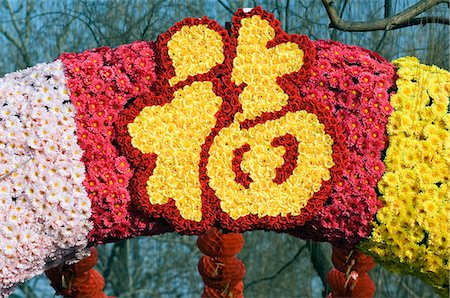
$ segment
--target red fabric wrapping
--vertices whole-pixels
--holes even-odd
[[[72,270],[75,275],[80,275],[80,274],[88,271],[94,267],[98,260],[98,254],[95,248],[91,247],[90,251],[91,255],[76,263],[71,266]]]
[[[218,289],[226,287],[233,286],[243,279],[245,272],[245,268],[243,263],[238,259],[234,257],[232,258],[212,258],[207,256],[203,256],[200,260],[198,265],[198,269],[201,275],[203,280],[206,285],[212,288]]]
[[[73,297],[107,297],[102,291],[105,285],[105,282],[102,275],[97,271],[92,269],[85,273],[84,274],[83,278],[78,278],[78,277],[74,279],[72,285],[73,293]]]
[[[368,274],[364,273],[359,275],[355,281],[350,276],[350,281],[346,284],[346,279],[345,274],[341,272],[334,267],[327,275],[327,280],[330,286],[331,290],[331,298],[344,297],[359,297],[357,298],[373,297],[376,289],[375,285]]]
[[[220,290],[212,288],[205,286],[205,289],[202,295],[202,298],[221,298],[225,297],[230,298],[242,298],[244,297],[243,292],[244,286],[242,281],[240,281],[232,287],[227,289],[220,289]]]
[[[371,270],[376,264],[372,258],[355,249],[344,249],[333,246],[332,261],[335,267],[327,274],[327,280],[330,286],[331,290],[330,298],[339,297],[373,297],[375,293],[376,287],[367,272]]]
[[[98,255],[96,249],[92,247],[91,250],[91,255],[81,260],[77,264],[59,266],[48,270],[45,273],[51,282],[51,286],[55,289],[57,295],[63,295],[64,297],[83,298],[87,297],[92,298],[100,298],[109,297],[102,291],[105,285],[105,281],[100,273],[92,268],[94,267],[98,259]]]
[[[197,241],[198,246],[205,255],[200,258],[198,265],[199,272],[205,284],[205,288],[202,297],[215,298],[236,298],[243,297],[243,292],[244,288],[242,280],[245,275],[245,265],[235,256],[242,248],[245,240],[241,234],[223,234],[221,230],[213,227],[206,233],[200,236]]]
[[[369,272],[376,264],[372,257],[364,254],[361,251],[354,249],[355,250],[338,248],[333,246],[332,262],[337,269],[345,274],[348,270],[349,266],[351,266],[351,271],[355,271],[360,274]]]
[[[197,244],[201,252],[206,255],[212,257],[223,257],[228,258],[233,256],[237,254],[242,248],[244,243],[244,237],[240,234],[223,234],[222,231],[214,227],[205,234],[199,236],[197,240]]]

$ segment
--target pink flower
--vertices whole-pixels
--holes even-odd
[[[115,165],[115,169],[120,173],[128,173],[132,170],[130,170],[130,166],[127,160],[124,156],[119,156],[121,157],[116,158],[114,165]]]
[[[368,163],[368,169],[367,167],[368,172],[372,174],[375,177],[380,177],[383,175],[385,168],[384,163],[380,160],[372,160],[372,161]]]
[[[85,74],[90,76],[91,75],[96,71],[97,67],[97,65],[93,62],[90,60],[83,60],[85,61],[81,61],[80,64],[81,69]]]
[[[105,94],[109,99],[113,98],[120,92],[117,87],[117,85],[114,80],[116,77],[115,78],[114,76],[113,81],[107,83],[105,87]]]
[[[146,57],[139,57],[134,61],[134,65],[135,69],[139,70],[140,71],[145,71],[153,64],[151,59]]]
[[[339,87],[340,82],[342,79],[343,74],[339,71],[334,70],[334,71],[329,74],[329,84],[332,88],[336,88]]]
[[[90,83],[90,90],[95,93],[99,93],[103,92],[105,88],[105,84],[104,80],[103,80],[99,78],[94,78],[92,81],[91,85]]]
[[[103,55],[97,52],[91,52],[89,56],[89,60],[88,61],[92,63],[94,68],[99,68],[103,66]]]
[[[111,66],[103,66],[99,71],[100,76],[103,81],[108,82],[112,81],[115,77],[117,73],[115,67]]]
[[[116,77],[116,82],[119,89],[120,90],[126,92],[130,92],[133,86],[132,85],[127,75],[123,73]]]
[[[154,53],[152,49],[148,46],[147,47],[143,47],[139,52],[139,56],[151,58],[153,62],[154,57]],[[153,63],[154,65],[154,62]]]
[[[332,71],[332,67],[328,59],[321,59],[316,62],[317,66],[317,67],[320,71],[324,73],[328,73],[328,72]]]
[[[354,83],[350,76],[349,76],[342,74],[342,76],[339,83],[339,87],[340,89],[345,91],[348,90],[352,90],[355,84]]]
[[[367,72],[368,71],[364,71],[360,73],[359,74],[357,77],[359,85],[363,86],[365,91],[366,90],[368,90],[365,88],[369,88],[373,86],[374,81],[374,77],[373,73]]]
[[[96,115],[95,115],[90,118],[89,122],[87,122],[87,130],[95,134],[104,133],[106,133],[106,128],[104,124],[104,120],[103,118]]]

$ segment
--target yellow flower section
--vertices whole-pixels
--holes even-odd
[[[206,73],[212,68],[218,64],[222,64],[224,60],[223,47],[224,46],[221,35],[215,31],[208,28],[207,25],[196,25],[192,26],[183,26],[181,30],[172,35],[171,39],[168,43],[168,53],[174,67],[176,76],[169,80],[170,87],[179,82],[185,80],[190,76]]]
[[[362,244],[362,248],[376,257],[382,263],[394,270],[402,269],[423,279],[434,286],[441,294],[448,293],[448,287],[450,240],[450,223],[449,219],[450,209],[449,185],[450,147],[450,116],[448,112],[450,91],[450,73],[437,67],[420,64],[418,58],[406,57],[394,61],[399,77],[397,81],[398,92],[390,99],[394,110],[388,122],[389,145],[385,159],[386,171],[378,186],[384,206],[377,214],[377,220],[371,238]]]
[[[302,111],[294,113],[290,112],[281,118],[257,125],[247,130],[241,130],[237,122],[222,130],[215,139],[210,151],[210,156],[207,168],[207,172],[210,179],[210,185],[216,192],[221,201],[221,209],[235,219],[251,214],[256,214],[261,217],[266,216],[275,216],[298,215],[311,197],[320,189],[322,180],[330,180],[329,170],[334,164],[332,158],[332,148],[333,140],[324,130],[324,125],[319,122],[316,115]],[[298,165],[291,176],[283,184],[277,184],[272,181],[275,177],[276,173],[275,169],[283,164],[283,155],[285,151],[283,147],[275,147],[271,145],[272,139],[287,134],[293,135],[299,143],[297,163]],[[249,174],[253,181],[247,189],[235,181],[236,176],[232,169],[233,150],[241,147],[245,144],[250,144],[251,151],[245,153],[241,165],[241,169]]]
[[[254,119],[264,112],[270,112],[277,111],[287,104],[288,96],[276,82],[277,78],[290,73],[298,71],[303,64],[303,58],[304,54],[303,50],[299,49],[298,44],[290,42],[278,45],[269,49],[266,46],[269,41],[273,40],[275,36],[275,32],[267,20],[263,20],[260,16],[255,15],[251,18],[246,18],[242,19],[238,38],[237,55],[233,62],[232,80],[238,85],[245,83],[246,86],[240,95],[239,100],[242,105],[243,113],[238,113],[235,118],[236,121],[243,121],[246,119]]]
[[[174,199],[182,217],[189,220],[198,221],[202,220],[201,205],[201,188],[198,176],[198,169],[201,146],[216,123],[215,113],[220,109],[222,99],[213,92],[212,82],[195,82],[190,85],[176,91],[172,102],[163,106],[149,106],[144,108],[132,123],[128,124],[128,130],[132,139],[132,145],[144,153],[154,153],[158,155],[155,168],[152,175],[147,182],[147,191],[151,204],[163,204],[168,203],[169,198]]]

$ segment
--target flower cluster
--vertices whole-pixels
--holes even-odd
[[[208,28],[207,24],[199,24],[191,26],[183,26],[180,30],[173,34],[167,43],[168,53],[171,59],[176,75],[169,80],[169,84],[172,86],[181,81],[185,80],[190,76],[209,72],[211,68],[224,61],[222,36],[217,32]]]
[[[221,130],[215,139],[211,148],[207,168],[210,179],[209,185],[215,190],[222,210],[234,220],[250,214],[261,217],[268,216],[272,217],[299,216],[309,200],[322,188],[322,182],[330,179],[329,169],[334,165],[332,157],[332,137],[325,132],[325,125],[320,123],[316,115],[303,111],[293,110],[276,115],[280,110],[299,99],[293,96],[289,102],[289,96],[276,79],[298,71],[302,68],[306,51],[310,51],[307,43],[296,42],[296,36],[284,39],[282,43],[275,44],[268,49],[267,44],[276,38],[276,30],[269,21],[256,14],[234,19],[234,37],[238,40],[232,69],[231,80],[236,84],[244,86],[238,98],[242,111],[235,115],[233,124]],[[242,172],[248,175],[252,182],[247,186],[240,184],[232,167],[229,167],[229,161],[234,159],[233,150],[248,145],[248,151],[242,155],[240,167]],[[285,151],[293,138],[299,144],[289,152]],[[301,169],[291,166],[298,163],[302,165]],[[279,182],[275,181],[278,172]],[[282,83],[283,87],[287,87],[287,83]],[[278,143],[275,147],[274,140]]]
[[[133,173],[125,156],[120,156],[113,144],[115,133],[114,124],[125,104],[135,96],[144,96],[150,92],[150,87],[156,78],[153,42],[135,42],[129,45],[122,45],[115,49],[104,47],[79,53],[64,53],[60,58],[66,68],[67,84],[70,89],[70,98],[77,110],[76,125],[79,143],[84,152],[82,160],[86,167],[86,178],[84,184],[92,203],[92,220],[94,227],[89,236],[90,243],[99,243],[113,239],[119,239],[135,234],[134,229],[152,229],[149,225],[134,217],[133,211],[130,211],[130,195],[127,189],[130,179]]]
[[[204,214],[214,215],[216,210],[208,210],[209,206],[203,204],[204,198],[200,184],[198,168],[201,158],[201,147],[205,139],[216,124],[215,115],[224,103],[215,92],[217,81],[212,82],[211,72],[218,71],[217,59],[224,59],[223,51],[218,51],[217,47],[223,48],[223,39],[227,37],[227,32],[215,22],[204,19],[189,19],[177,24],[166,33],[159,36],[156,50],[159,74],[154,86],[154,94],[137,98],[121,115],[117,123],[117,135],[116,139],[121,151],[131,163],[135,173],[130,182],[129,190],[134,204],[142,211],[150,216],[157,218],[162,217],[170,221],[177,230],[192,233],[197,230],[203,232],[213,224],[213,217],[205,218]],[[217,50],[219,54],[212,61],[206,56],[212,56]],[[202,51],[188,51],[192,47],[200,47]],[[191,65],[186,65],[185,57],[190,57]],[[188,23],[193,29],[187,27],[182,31],[180,30]],[[176,35],[174,42],[170,42],[172,35]],[[194,77],[206,79],[198,79],[194,83]],[[195,45],[191,44],[195,39]]]
[[[362,247],[377,258],[381,263],[391,268],[419,276],[440,291],[448,295],[449,287],[448,283],[450,240],[450,223],[448,219],[450,212],[449,192],[450,136],[450,116],[448,112],[450,91],[450,73],[437,67],[420,64],[417,58],[407,57],[393,61],[397,68],[397,82],[398,92],[392,97],[391,102],[395,110],[389,119],[387,128],[389,136],[389,145],[385,159],[386,171],[378,186],[384,206],[376,215],[375,227],[369,240],[364,242]]]
[[[201,191],[198,176],[198,166],[200,158],[200,147],[212,128],[215,124],[214,114],[219,110],[222,100],[212,90],[212,82],[195,82],[174,93],[174,98],[171,103],[163,106],[152,106],[144,108],[134,122],[128,125],[129,132],[132,137],[132,145],[144,153],[153,153],[158,155],[155,168],[147,183],[147,194],[153,204],[166,204],[170,198],[176,198],[176,205],[182,217],[189,220],[200,221],[202,216],[201,211]]]
[[[246,130],[241,130],[237,122],[220,131],[211,148],[207,168],[210,179],[210,185],[216,192],[222,210],[235,220],[249,214],[256,214],[260,217],[268,216],[275,217],[279,216],[284,217],[288,215],[295,216],[301,215],[307,203],[322,186],[322,181],[327,181],[331,178],[329,170],[334,164],[332,157],[332,138],[324,132],[323,126],[314,114],[310,114],[303,110],[298,112],[289,112],[283,117],[253,126]],[[233,149],[248,146],[250,150],[243,155],[240,165],[241,172],[248,174],[251,182],[247,187],[239,183],[238,177],[228,163],[234,159]],[[299,143],[289,151],[289,143],[293,139]],[[288,163],[302,165],[294,168],[287,166]],[[278,141],[279,146],[274,146],[274,140]]]
[[[333,191],[326,205],[313,220],[302,228],[295,230],[293,234],[302,237],[323,241],[328,241],[337,246],[352,247],[363,238],[368,237],[372,229],[371,222],[376,212],[382,206],[377,198],[376,185],[381,178],[385,168],[380,156],[387,145],[386,125],[393,108],[389,102],[389,96],[394,90],[394,79],[395,71],[393,65],[374,53],[361,48],[330,41],[316,41],[317,59],[307,78],[307,83],[301,84],[301,94],[307,98],[319,99],[340,123],[344,133],[351,162],[341,168],[342,179],[333,184]]]
[[[76,110],[69,100],[64,74],[64,68],[60,60],[50,64],[40,64],[25,70],[9,74],[0,80],[0,295],[19,282],[43,272],[50,263],[60,262],[70,254],[81,254],[88,243],[88,234],[92,226],[89,221],[91,214],[91,204],[83,185],[85,178],[85,169],[81,159],[84,152],[77,143],[75,119]]]
[[[130,182],[130,192],[140,209],[152,216],[166,218],[180,232],[189,234],[203,232],[218,220],[226,230],[239,231],[258,228],[281,229],[303,224],[318,212],[331,192],[331,183],[339,176],[337,170],[344,161],[346,156],[344,138],[335,119],[317,99],[302,99],[298,90],[290,80],[302,81],[315,55],[314,46],[305,36],[285,34],[273,16],[258,8],[248,13],[238,11],[233,20],[232,37],[215,22],[207,19],[186,19],[158,37],[157,48],[159,68],[162,72],[155,84],[153,96],[138,98],[119,118],[117,142],[135,170],[135,175]],[[247,148],[241,153],[240,148]]]

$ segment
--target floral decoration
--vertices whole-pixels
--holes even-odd
[[[85,169],[81,159],[84,152],[77,143],[75,117],[76,111],[69,98],[64,75],[64,68],[60,60],[49,64],[39,64],[31,68],[9,74],[0,80],[0,296],[6,295],[13,290],[14,285],[42,272],[51,265],[72,258],[81,258],[88,243],[87,236],[93,226],[89,221],[91,214],[91,203],[83,186],[85,178]]]
[[[281,30],[279,22],[259,7],[248,13],[239,10],[234,17],[231,39],[226,31],[215,22],[207,19],[186,19],[159,36],[156,47],[159,71],[152,96],[138,98],[119,118],[117,142],[135,170],[135,175],[130,182],[131,196],[142,211],[153,217],[164,217],[181,233],[191,234],[205,232],[217,221],[226,230],[235,232],[258,228],[279,230],[306,223],[321,208],[331,191],[331,184],[339,179],[338,170],[346,159],[344,139],[337,122],[323,104],[316,99],[302,99],[298,90],[291,80],[302,81],[315,56],[314,46],[305,36],[288,35]]]
[[[45,273],[51,283],[51,286],[55,289],[56,295],[60,295],[66,297],[78,297],[101,298],[116,298],[111,296],[108,296],[102,291],[105,286],[105,281],[102,275],[96,270],[92,268],[97,264],[98,254],[95,248],[91,246],[90,251],[90,255],[74,264],[60,266],[49,269]]]
[[[449,287],[448,275],[450,270],[449,258],[450,244],[450,223],[448,217],[450,213],[449,186],[450,144],[450,120],[449,107],[450,85],[450,73],[435,66],[422,65],[416,57],[405,57],[394,61],[398,77],[397,82],[398,92],[390,99],[395,112],[390,116],[387,128],[389,136],[389,144],[384,161],[386,165],[386,171],[378,186],[384,206],[376,215],[373,231],[369,239],[362,242],[361,247],[376,258],[381,264],[395,271],[401,271],[415,275],[432,285],[443,295],[448,295]]]
[[[431,284],[443,295],[448,293],[450,234],[449,172],[450,120],[449,114],[450,74],[434,66],[421,65],[416,58],[408,57],[389,63],[377,54],[361,48],[330,41],[310,41],[307,37],[283,32],[279,21],[259,7],[248,12],[239,9],[234,16],[230,33],[209,18],[183,20],[158,37],[157,42],[136,42],[113,49],[104,47],[77,53],[64,53],[57,61],[10,74],[0,80],[0,296],[11,292],[15,284],[42,272],[48,265],[84,257],[87,246],[142,235],[151,235],[174,230],[183,234],[201,234],[213,228],[221,236],[200,240],[199,246],[216,257],[223,231],[236,233],[254,229],[287,231],[298,237],[330,242],[338,249],[354,249],[356,245],[389,268],[414,274]],[[202,265],[208,285],[203,295],[219,295],[222,290],[242,294],[242,272],[232,260],[216,280],[217,261],[204,258]],[[337,289],[348,288],[347,262],[339,264],[329,277]],[[352,294],[374,292],[366,275],[352,285]],[[236,241],[226,247],[230,254],[242,245]]]
[[[330,270],[327,275],[327,281],[331,291],[326,297],[328,298],[337,297],[374,297],[376,287],[368,273],[376,264],[370,256],[365,255],[356,249],[342,249],[333,246],[332,255],[332,262],[335,267]]]
[[[200,259],[198,263],[198,267],[199,273],[205,285],[202,297],[207,298],[218,297],[233,297],[240,298],[244,297],[244,293],[243,279],[245,275],[245,264],[235,256],[241,251],[244,244],[244,238],[242,234],[237,234],[231,233],[227,234],[223,234],[221,230],[214,227],[197,238],[197,244],[200,251],[204,254]]]
[[[139,213],[132,207],[127,187],[133,172],[125,156],[119,154],[113,143],[115,135],[114,124],[126,103],[136,96],[147,96],[150,91],[150,87],[156,78],[153,42],[137,42],[127,45],[122,45],[115,49],[104,47],[79,53],[64,53],[60,58],[64,64],[71,100],[76,109],[76,125],[79,144],[84,151],[82,159],[86,167],[86,178],[83,184],[88,194],[92,204],[92,215],[91,220],[94,226],[89,235],[90,244],[96,244],[142,234],[152,234],[160,232],[149,218],[141,219]]]
[[[343,179],[333,185],[332,193],[325,205],[313,219],[304,226],[296,229],[291,234],[320,241],[327,241],[338,247],[353,247],[362,239],[370,235],[372,227],[371,222],[381,203],[377,198],[376,185],[383,175],[385,167],[381,159],[382,152],[387,146],[386,124],[393,109],[389,101],[389,97],[395,90],[394,78],[395,74],[394,66],[377,54],[359,47],[346,45],[331,41],[316,41],[317,58],[309,73],[307,81],[301,85],[301,95],[307,98],[318,98],[339,122],[345,137],[345,142],[351,162],[340,168]]]

